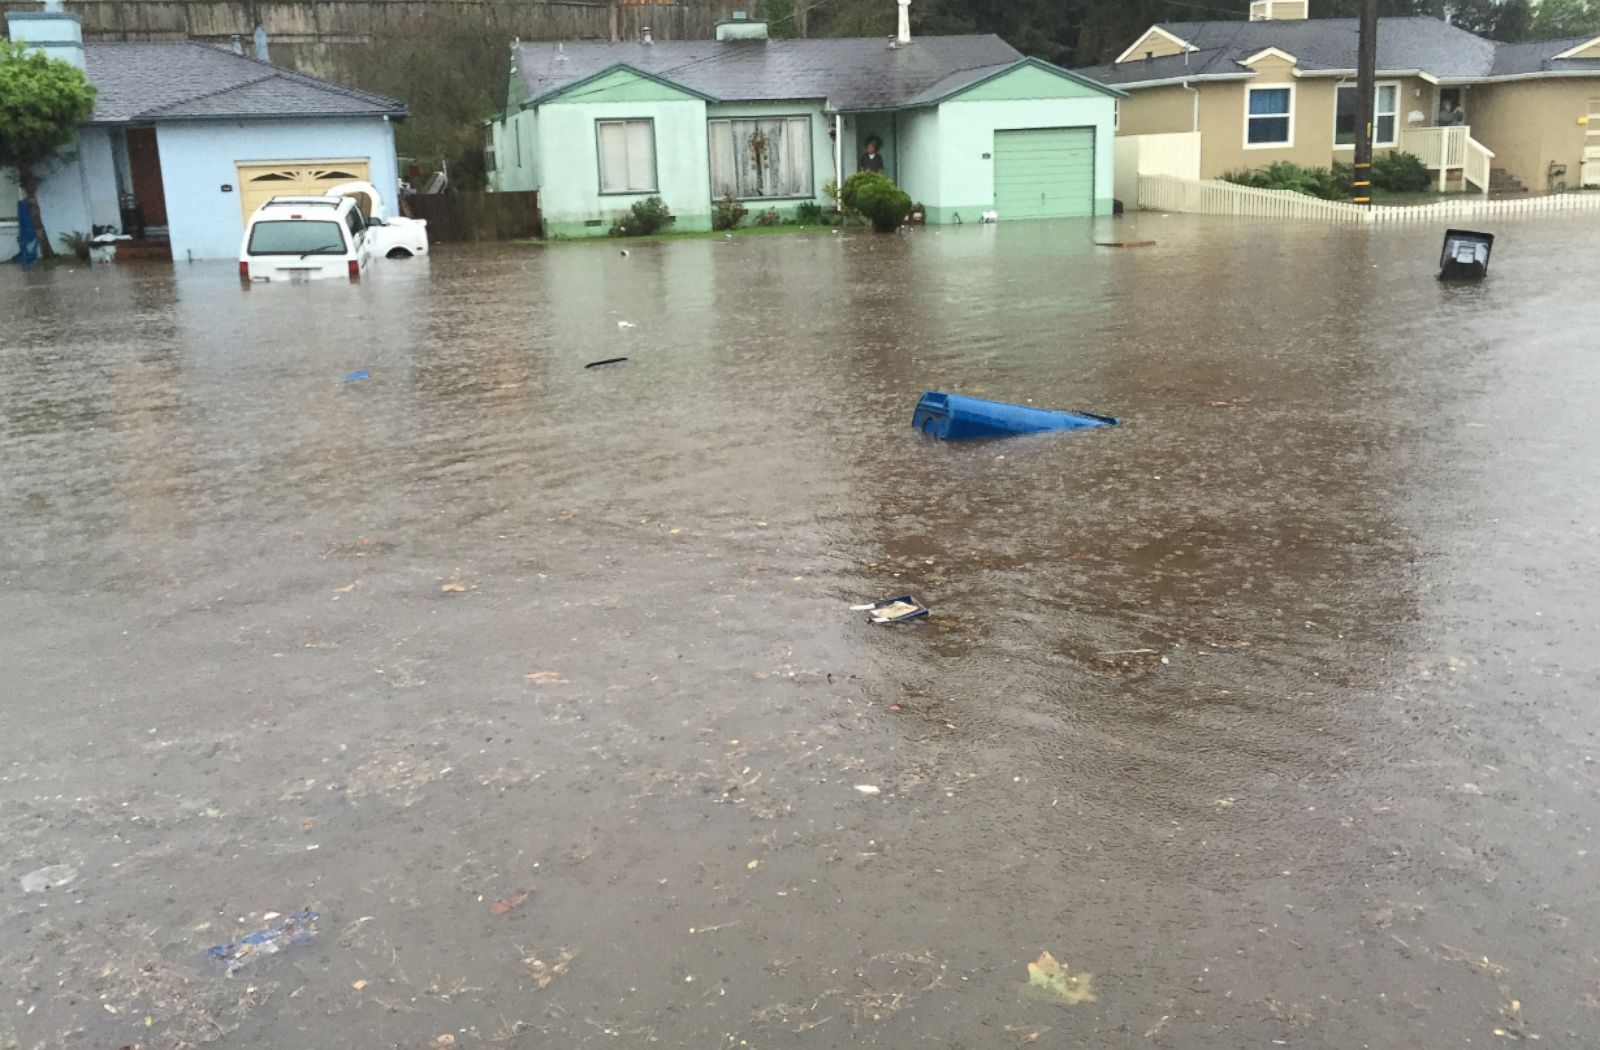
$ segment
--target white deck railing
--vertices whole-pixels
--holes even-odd
[[[1462,195],[1423,205],[1367,207],[1340,201],[1327,201],[1291,191],[1259,189],[1215,181],[1183,179],[1169,176],[1140,176],[1138,204],[1144,210],[1241,217],[1360,224],[1436,221],[1448,219],[1505,218],[1578,211],[1600,213],[1600,193],[1571,193],[1490,200],[1473,195]]]
[[[1417,156],[1430,171],[1437,171],[1440,191],[1446,190],[1448,173],[1453,170],[1461,170],[1466,181],[1485,194],[1489,192],[1493,152],[1473,138],[1469,126],[1406,128],[1401,130],[1398,143],[1400,150]]]

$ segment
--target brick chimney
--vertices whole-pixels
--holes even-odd
[[[65,12],[61,0],[47,0],[42,11],[34,12],[10,11],[5,14],[8,34],[11,39],[42,51],[50,57],[66,61],[80,69],[86,68],[80,19],[77,15]]]

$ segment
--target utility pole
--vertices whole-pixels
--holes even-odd
[[[1356,204],[1370,206],[1372,198],[1372,146],[1374,135],[1376,88],[1378,19],[1377,0],[1361,0],[1356,116],[1357,128],[1352,199]]]

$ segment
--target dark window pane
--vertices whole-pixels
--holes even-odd
[[[1250,92],[1250,114],[1255,115],[1285,115],[1289,113],[1291,91],[1285,87],[1284,89],[1260,89]]]
[[[1285,117],[1253,117],[1250,122],[1248,141],[1252,144],[1286,143],[1289,137],[1289,119]]]

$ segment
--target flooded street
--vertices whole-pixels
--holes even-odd
[[[1596,220],[1506,222],[1486,285],[1438,285],[1439,228],[1345,230],[1141,214],[1112,223],[931,228],[894,237],[798,235],[652,244],[440,249],[429,262],[386,264],[367,282],[241,288],[228,264],[0,273],[0,667],[0,1048],[666,1047],[1454,1048],[1526,1040],[1553,1047],[1600,1046],[1600,591]],[[982,443],[938,444],[908,426],[925,388],[1112,414],[1126,427]],[[207,951],[307,908],[317,935],[228,973]],[[1088,976],[1094,1000],[1069,1004],[1025,985],[1043,951]],[[874,627],[849,606],[911,591],[933,610],[922,623]],[[1159,244],[1097,249],[1093,237]]]

